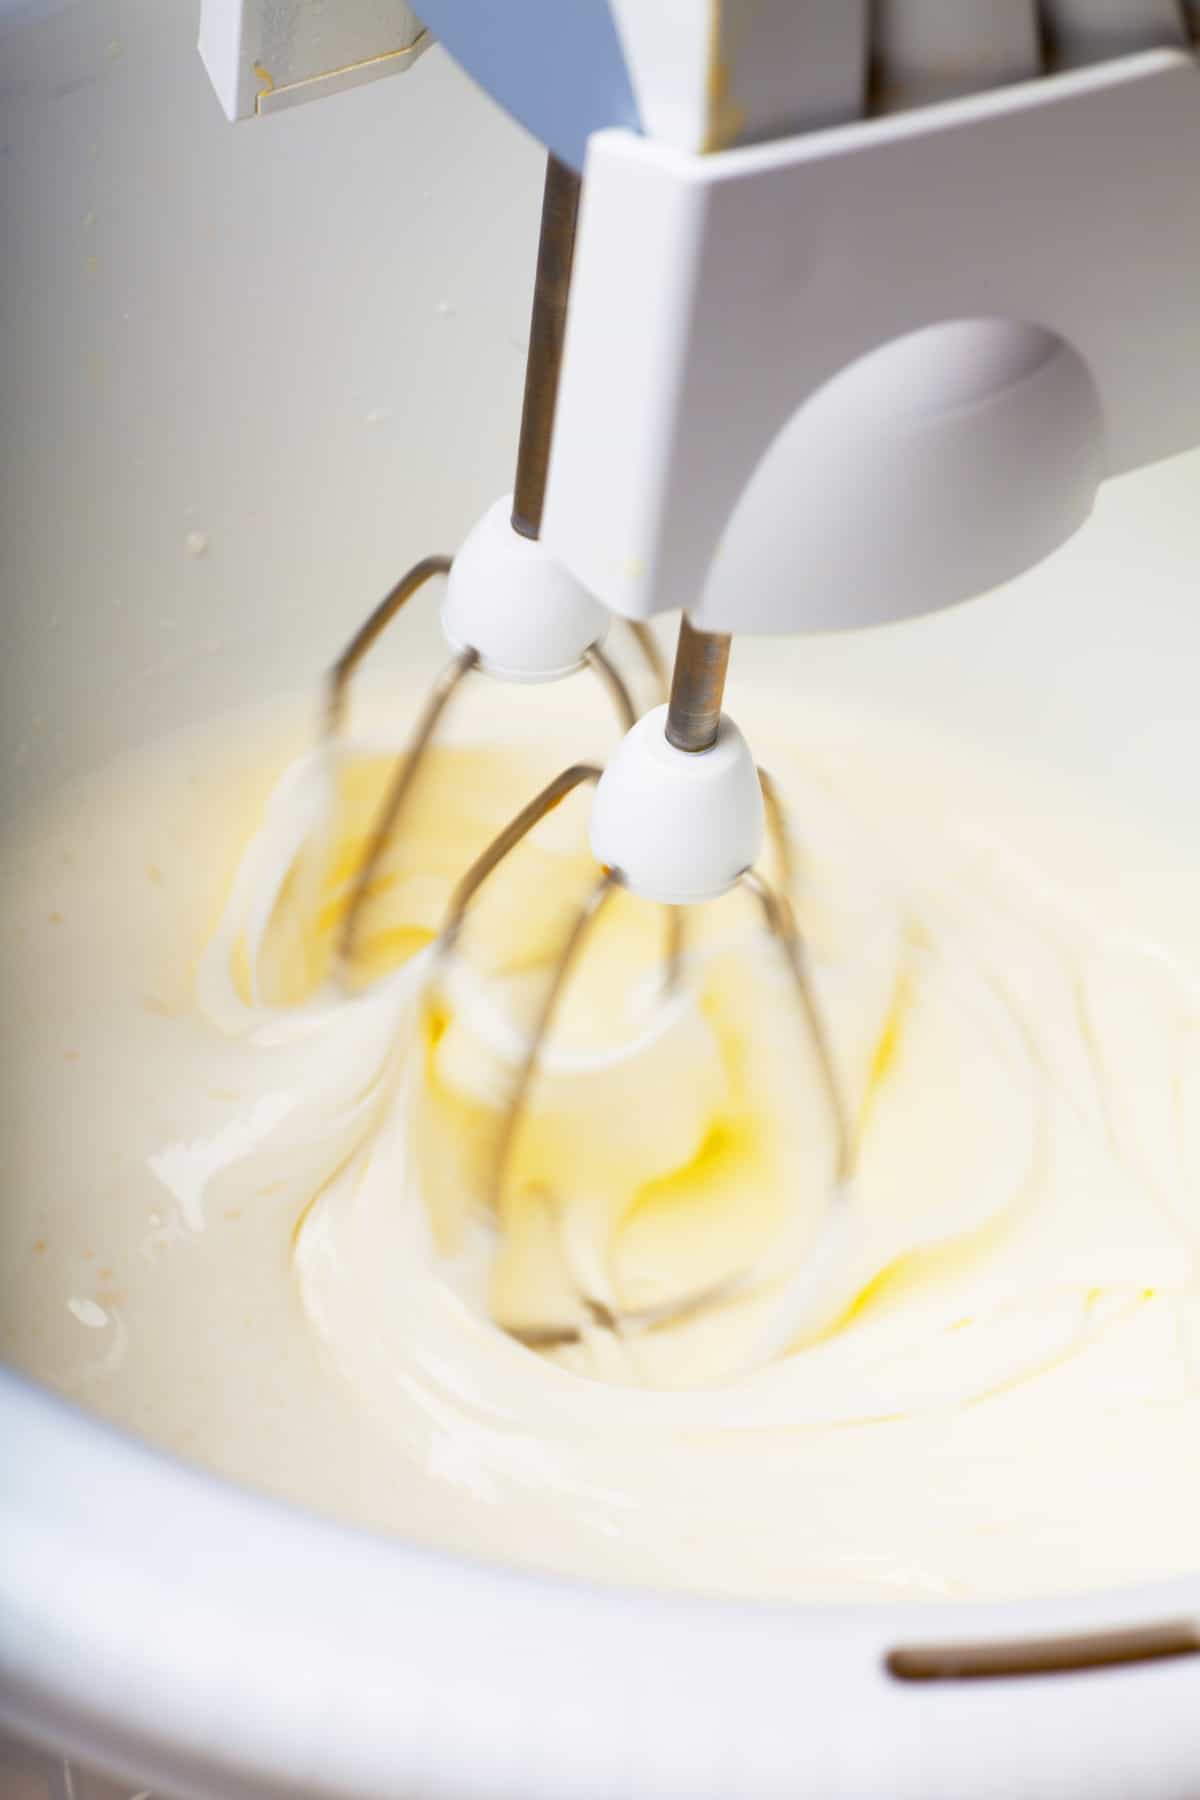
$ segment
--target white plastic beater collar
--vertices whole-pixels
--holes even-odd
[[[666,705],[645,714],[622,741],[597,785],[590,823],[590,845],[597,860],[617,871],[626,887],[645,898],[677,906],[714,899],[728,891],[761,854],[764,830],[764,810],[759,776],[748,745],[733,720],[722,714],[717,741],[708,751],[693,753],[677,749],[665,739]]]
[[[581,668],[589,650],[604,640],[609,613],[540,542],[524,537],[511,527],[511,496],[498,500],[473,527],[454,558],[441,608],[442,629],[454,649],[477,651],[479,669],[499,679],[519,683],[540,683],[562,678]]]

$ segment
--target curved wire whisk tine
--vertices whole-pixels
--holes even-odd
[[[680,983],[686,946],[685,910],[682,906],[664,905],[666,931],[665,936],[663,994],[668,997],[676,992]]]
[[[585,783],[598,781],[602,772],[597,766],[583,763],[570,766],[561,772],[515,815],[477,858],[455,886],[436,943],[437,954],[444,954],[455,946],[468,905],[496,868],[537,824],[551,812],[576,788]]]
[[[381,865],[396,834],[436,727],[466,675],[479,663],[478,653],[469,649],[460,653],[441,673],[427,698],[372,827],[364,856],[355,872],[337,938],[334,962],[338,978],[346,986],[358,944],[366,904]],[[450,573],[452,558],[438,555],[422,559],[400,579],[366,619],[334,663],[327,678],[325,717],[326,741],[338,735],[344,726],[350,683],[363,660],[406,602],[431,578]],[[456,933],[470,893],[463,891],[474,876],[476,887],[540,817],[583,780],[600,777],[590,765],[573,765],[530,802],[468,872],[451,901],[463,896],[451,929]],[[585,659],[610,696],[622,733],[632,729],[638,714],[627,682],[599,645],[592,645]],[[684,923],[678,909],[668,909],[665,987],[669,993],[677,985],[683,957]],[[666,692],[666,669],[653,634],[641,623],[630,626],[656,682]]]
[[[783,950],[794,981],[798,999],[817,1057],[837,1140],[837,1177],[839,1182],[848,1181],[852,1173],[854,1158],[852,1127],[837,1073],[828,1036],[808,970],[806,952],[788,903],[756,870],[747,870],[739,879],[739,884],[759,902],[768,930]]]
[[[779,882],[783,898],[791,905],[794,896],[795,862],[792,840],[786,812],[778,786],[768,772],[759,765],[758,773],[764,804],[768,836],[773,846],[779,873]]]
[[[654,633],[645,621],[628,621],[629,629],[639,648],[644,662],[655,684],[661,702],[665,703],[669,697],[670,677],[666,662]]]
[[[637,720],[637,711],[628,686],[615,666],[598,644],[593,644],[586,653],[586,662],[601,680],[612,700],[623,734],[632,729]]]
[[[507,1165],[542,1048],[567,979],[592,923],[621,880],[617,871],[605,868],[576,916],[561,949],[529,1039],[497,1141],[488,1193],[489,1204],[497,1205],[502,1195]],[[601,770],[593,764],[575,764],[562,771],[511,820],[469,868],[454,888],[436,944],[437,955],[445,955],[456,944],[468,907],[494,871],[539,822],[579,786],[600,780]],[[667,992],[673,991],[678,979],[682,945],[680,908],[668,907]]]
[[[421,560],[411,567],[383,598],[359,628],[334,663],[327,677],[325,722],[327,735],[332,737],[342,729],[350,681],[359,665],[406,602],[432,577],[449,573],[453,559],[444,555],[432,555]]]
[[[487,1194],[489,1205],[499,1205],[508,1160],[540,1051],[568,974],[589,926],[618,881],[614,873],[605,869],[573,924],[553,972],[521,1064],[496,1145]],[[562,771],[511,820],[469,868],[453,890],[436,946],[438,955],[445,954],[456,944],[469,904],[488,879],[520,842],[577,787],[600,780],[601,770],[593,764],[575,764]]]
[[[609,898],[619,885],[619,877],[611,869],[604,869],[574,917],[554,967],[531,1031],[494,1147],[486,1201],[493,1210],[498,1210],[502,1199],[506,1174],[542,1049],[567,982],[588,934]]]
[[[397,770],[373,825],[365,854],[356,868],[338,936],[335,965],[344,985],[354,957],[365,906],[376,875],[391,842],[415,784],[417,776],[438,723],[457,690],[479,660],[476,651],[466,649],[443,669],[432,688],[400,760]]]

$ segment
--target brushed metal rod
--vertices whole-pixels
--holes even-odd
[[[698,753],[710,749],[717,740],[731,641],[729,634],[702,632],[693,627],[685,614],[681,620],[673,672],[665,732],[668,742],[687,753]]]
[[[511,522],[517,533],[535,540],[540,534],[563,346],[581,183],[579,175],[550,154],[547,159],[533,303]]]

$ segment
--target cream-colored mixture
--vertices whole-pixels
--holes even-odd
[[[663,913],[622,894],[601,918],[563,1006],[495,1205],[488,1202],[496,1134],[549,965],[591,880],[584,794],[565,802],[488,884],[452,957],[430,948],[454,880],[516,807],[577,752],[566,699],[540,742],[438,750],[367,908],[351,995],[329,979],[338,919],[391,763],[378,740],[353,742],[334,764],[304,749],[299,725],[237,719],[133,756],[69,793],[5,854],[0,892],[5,1020],[3,1346],[6,1359],[158,1442],[257,1485],[438,1543],[590,1575],[807,1599],[1029,1594],[1200,1567],[1200,945],[1137,878],[1141,849],[1126,827],[1057,811],[1033,773],[1004,777],[885,721],[805,718],[803,743],[744,719],[785,792],[796,855],[796,900],[856,1150],[852,1181],[840,1188],[829,1100],[785,964],[743,896],[690,916],[682,984],[663,992]],[[1200,886],[1181,868],[1177,899]]]

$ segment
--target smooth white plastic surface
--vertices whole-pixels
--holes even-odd
[[[511,495],[494,503],[467,536],[454,558],[440,609],[445,636],[456,650],[475,649],[481,670],[501,680],[519,683],[554,681],[580,669],[589,649],[603,640],[610,616],[541,542],[524,537],[511,526]]]
[[[738,629],[744,632],[779,630],[780,606],[787,606],[788,629],[842,630],[936,610],[1018,574],[1054,550],[1086,521],[1104,470],[1104,427],[1100,403],[1086,365],[1070,348],[1044,331],[1002,320],[964,320],[925,329],[869,354],[826,384],[790,419],[767,450],[735,506],[704,592],[720,608],[736,597]]]
[[[696,754],[677,749],[665,738],[666,705],[647,712],[624,737],[596,787],[590,821],[590,845],[597,860],[618,872],[625,886],[642,897],[672,905],[703,902],[723,895],[758,858],[763,844],[764,819],[761,787],[752,754],[733,720],[722,715],[716,745]]]
[[[1111,63],[763,146],[694,158],[618,131],[596,134],[589,154],[542,535],[585,584],[612,608],[634,619],[685,607],[702,629],[789,632],[838,623],[847,554],[855,566],[851,623],[880,622],[968,597],[1036,560],[1079,525],[1094,480],[1167,455],[1200,439],[1200,233],[1194,174],[1200,166],[1200,70],[1190,52],[1156,49]],[[1021,381],[986,355],[970,410],[938,402],[938,340],[911,340],[928,359],[926,391],[894,390],[887,357],[869,366],[879,377],[876,450],[854,478],[863,439],[865,357],[933,325],[1005,321],[1046,334],[1071,353]],[[781,515],[749,561],[738,546],[738,507]],[[839,418],[826,386],[855,364],[851,416]],[[819,402],[830,469],[803,425],[803,410]],[[900,480],[914,509],[906,526],[892,486]],[[894,556],[902,529],[908,541],[901,567]],[[760,474],[770,499],[752,498]]]
[[[725,0],[718,6],[711,0],[609,0],[647,136],[695,154],[759,138],[823,126],[858,115],[862,107],[867,71],[868,0]]]
[[[237,1489],[141,1447],[0,1371],[0,1429],[22,1452],[0,1461],[0,1724],[161,1793],[217,1800],[366,1800],[409,1793],[427,1800],[785,1800],[1006,1800],[1032,1793],[1090,1800],[1191,1800],[1200,1757],[1196,1659],[1029,1679],[901,1686],[885,1672],[890,1647],[1107,1629],[1200,1616],[1200,1580],[1023,1607],[767,1607],[592,1587],[504,1571],[347,1529]]]
[[[313,0],[200,0],[199,51],[222,106],[230,121],[261,115],[408,69],[432,40],[406,0],[336,0],[336,4],[313,4]]]
[[[1157,46],[1179,46],[1187,41],[1187,5],[1181,6],[1178,0],[1041,0],[1039,10],[1048,48],[1058,66],[1067,67]]]
[[[898,110],[1031,77],[1041,72],[1041,45],[1037,0],[1001,0],[985,5],[948,5],[945,0],[876,0],[872,10],[872,59],[873,93],[885,110]]]

